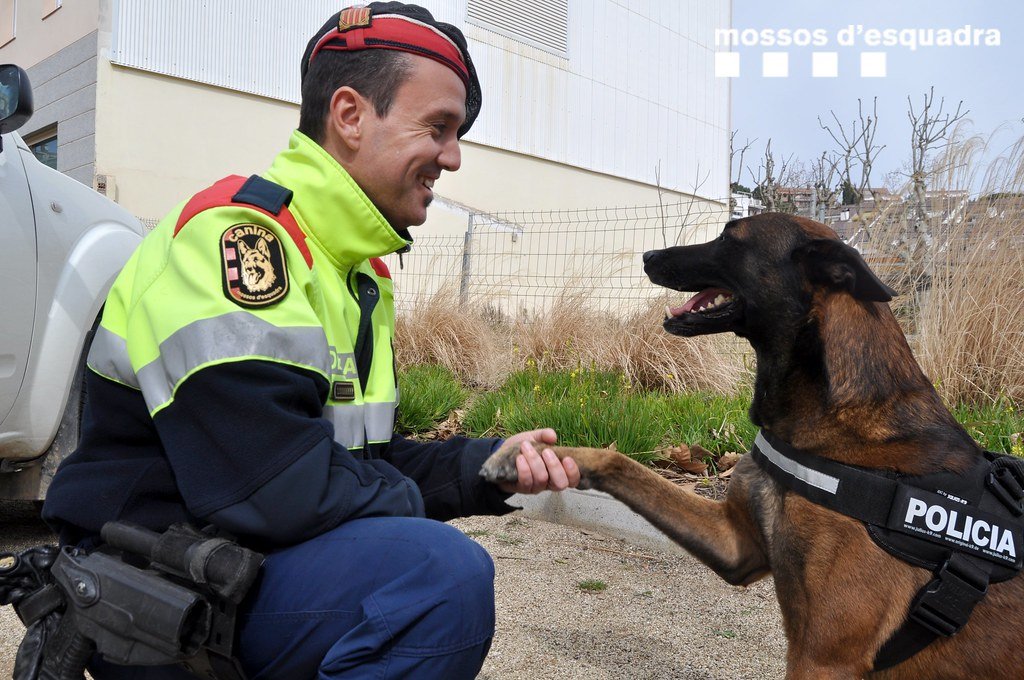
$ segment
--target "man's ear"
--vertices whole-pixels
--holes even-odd
[[[327,118],[327,124],[338,136],[341,142],[352,151],[358,150],[361,140],[363,123],[370,106],[369,102],[351,87],[343,86],[333,93]]]
[[[795,250],[792,257],[798,263],[802,265],[809,280],[813,283],[847,291],[859,300],[885,302],[891,300],[897,293],[881,281],[871,270],[856,249],[837,240],[831,239],[815,239]]]

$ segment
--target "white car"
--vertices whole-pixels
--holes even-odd
[[[83,184],[39,162],[15,131],[32,116],[32,93],[25,71],[13,64],[0,67],[0,311],[0,499],[42,499],[59,462],[77,447],[81,411],[84,399],[82,375],[89,345],[109,287],[145,234],[145,226],[123,208]]]

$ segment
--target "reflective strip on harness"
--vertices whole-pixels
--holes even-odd
[[[831,476],[805,466],[786,456],[773,447],[760,432],[756,436],[755,443],[767,459],[784,472],[812,486],[832,494],[836,493],[839,483],[839,478]]]
[[[128,354],[126,340],[100,325],[96,330],[87,360],[87,366],[99,375],[135,389],[139,388],[138,378],[132,368]]]
[[[204,365],[224,360],[243,359],[266,359],[309,368],[328,376],[330,369],[330,357],[323,327],[314,326],[278,327],[247,312],[239,311],[193,322],[175,332],[160,344],[158,357],[137,371],[138,380],[150,414],[170,402],[177,384],[194,370]]]

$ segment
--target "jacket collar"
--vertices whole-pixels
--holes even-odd
[[[318,144],[297,130],[292,133],[287,150],[279,154],[265,175],[269,179],[291,190],[294,196],[289,208],[306,234],[327,256],[337,269],[347,269],[367,259],[407,250],[413,241],[406,230],[395,231],[343,167]]]

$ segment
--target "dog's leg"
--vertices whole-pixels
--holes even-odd
[[[627,505],[703,562],[731,584],[744,585],[754,582],[769,572],[769,565],[760,538],[760,533],[746,509],[745,489],[734,483],[725,501],[714,501],[689,492],[670,482],[646,467],[617,452],[603,449],[556,447],[535,443],[536,449],[551,448],[560,458],[573,457],[581,471],[580,488],[591,488],[607,492]],[[482,474],[491,482],[515,481],[517,477],[515,459],[519,451],[518,445],[505,445],[484,463]]]

